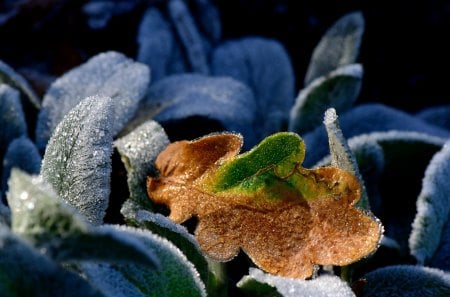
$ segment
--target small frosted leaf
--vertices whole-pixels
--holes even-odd
[[[41,105],[40,99],[26,80],[24,77],[12,69],[9,65],[0,60],[0,84],[3,83],[7,84],[13,87],[18,90],[27,97],[31,104],[37,109],[39,109]]]
[[[250,268],[249,275],[245,276],[239,281],[237,285],[241,290],[245,292],[246,296],[275,296],[292,297],[303,296],[326,297],[353,297],[355,296],[348,284],[338,277],[330,275],[323,275],[310,280],[300,280],[288,278],[267,274],[258,269]],[[271,295],[260,295],[260,293],[269,294]]]
[[[128,234],[134,237],[142,242],[150,252],[154,253],[159,258],[161,265],[159,270],[149,269],[142,265],[130,264],[125,265],[121,264],[114,265],[98,264],[94,263],[80,264],[83,270],[83,274],[103,292],[107,294],[115,293],[111,296],[206,296],[205,287],[198,274],[195,268],[186,258],[180,250],[167,240],[151,233],[143,230],[120,226],[110,226],[118,232]],[[135,287],[130,288],[131,284]]]
[[[116,1],[107,1],[102,0],[98,1],[90,1],[83,6],[83,11],[88,17],[88,23],[91,29],[102,29],[106,27],[113,16],[125,14],[130,12],[141,2],[140,0]]]
[[[358,202],[357,205],[369,211],[370,207],[363,179],[360,173],[355,157],[343,135],[336,112],[335,108],[330,108],[325,113],[324,120],[324,124],[327,132],[331,158],[331,165],[345,170],[350,172],[356,176],[362,186],[361,198]]]
[[[14,139],[27,134],[27,130],[25,118],[22,107],[19,94],[16,90],[5,84],[0,84],[0,127],[1,125],[0,134],[0,161],[3,160],[4,153],[9,145]]]
[[[82,100],[87,97],[97,95],[111,97],[113,100],[112,134],[115,135],[120,132],[125,125],[134,115],[138,107],[138,103],[144,96],[148,86],[150,77],[148,67],[142,63],[137,63],[121,54],[116,52],[107,52],[99,54],[92,58],[82,65],[68,72],[55,81],[50,87],[44,97],[41,112],[40,112],[36,129],[36,139],[37,145],[40,150],[44,149],[51,135],[56,127],[66,114]]]
[[[188,67],[185,62],[179,42],[174,35],[170,24],[165,19],[161,12],[156,7],[149,7],[144,14],[143,18],[140,22],[137,40],[139,47],[138,49],[137,60],[150,66],[151,70],[152,80],[154,82],[170,74],[186,72]]]
[[[409,240],[409,245],[411,252],[422,265],[428,264],[443,240],[445,235],[444,230],[449,221],[450,211],[450,186],[449,182],[450,176],[450,142],[447,142],[441,150],[434,155],[427,168],[422,183],[422,189],[417,201],[417,214],[414,220]]]
[[[437,269],[419,266],[405,265],[397,265],[378,269],[365,275],[367,282],[363,287],[361,296],[366,297],[376,296],[381,297],[402,296],[406,297],[425,296],[450,296],[450,274]]]
[[[127,135],[115,141],[114,145],[120,153],[123,162],[127,171],[127,176],[128,186],[130,194],[130,198],[144,207],[150,208],[149,202],[145,189],[147,176],[156,174],[156,170],[154,166],[154,162],[157,156],[170,142],[162,127],[156,122],[150,120],[138,127]]]
[[[181,0],[168,0],[168,12],[178,36],[181,40],[189,62],[192,72],[203,74],[209,74],[209,69],[206,52],[203,44],[201,36],[198,31],[186,4]]]
[[[391,130],[412,132],[413,131],[429,135],[428,138],[433,139],[437,137],[450,138],[450,131],[429,124],[405,112],[380,104],[364,104],[355,107],[339,116],[341,129],[345,132],[345,137],[348,139],[354,136],[375,132],[391,131]],[[309,147],[313,147],[306,156],[305,164],[311,165],[314,164],[328,153],[327,137],[326,132],[324,127],[319,127],[304,136],[305,143]]]
[[[61,198],[73,206],[93,224],[101,224],[108,206],[110,186],[112,143],[113,106],[111,98],[94,96],[86,98],[67,114],[57,127],[46,149],[42,164],[41,174],[53,187]]]
[[[255,142],[255,135],[252,127],[255,117],[256,103],[251,90],[242,83],[231,78],[219,77],[211,77],[195,74],[183,74],[170,76],[157,82],[150,87],[148,95],[143,101],[139,109],[137,121],[142,122],[153,116],[155,120],[164,125],[171,123],[188,119],[197,116],[217,121],[227,130],[242,133],[250,145]]]
[[[320,124],[324,113],[329,107],[334,107],[338,113],[342,113],[349,109],[357,98],[360,91],[362,81],[363,69],[360,64],[353,64],[343,66],[331,72],[325,76],[322,76],[316,79],[300,92],[296,99],[296,101],[290,112],[290,116],[289,129],[298,133],[303,133],[312,130]]]
[[[82,296],[91,297],[103,297],[105,296],[95,289],[85,280],[74,273],[62,268],[52,261],[39,253],[34,249],[11,233],[8,229],[0,224],[0,288],[1,296],[6,297],[32,296],[37,297],[59,296],[72,297]]]
[[[129,262],[144,263],[154,268],[159,262],[141,243],[130,236],[118,234],[111,229],[99,229],[88,224],[77,212],[58,197],[50,186],[40,178],[30,176],[14,168],[9,182],[10,190],[7,197],[12,213],[12,230],[21,235],[37,248],[45,252],[48,256],[57,261],[90,260],[98,260],[116,262]]]
[[[7,182],[9,178],[12,168],[18,168],[30,174],[39,174],[41,165],[41,157],[36,147],[27,137],[23,136],[12,141],[8,147],[3,162],[3,167],[2,188],[7,192]]]
[[[230,261],[241,249],[261,268],[271,273],[289,277],[306,278],[312,276],[314,264],[329,265],[348,265],[373,252],[377,247],[381,234],[381,226],[376,219],[353,207],[360,197],[360,186],[356,178],[346,171],[333,167],[306,169],[301,166],[306,151],[302,140],[297,134],[284,132],[269,136],[248,152],[238,155],[242,144],[242,137],[234,134],[213,134],[191,141],[178,141],[170,144],[158,157],[155,164],[160,172],[159,177],[149,177],[147,185],[149,196],[155,203],[167,205],[170,209],[170,219],[179,224],[196,215],[199,221],[195,233],[201,249],[210,257],[218,261]]]
[[[346,15],[341,18],[328,29],[313,52],[304,82],[305,86],[309,84],[314,80],[322,76],[326,75],[330,72],[344,65],[355,63],[358,55],[363,33],[365,28],[365,24],[363,16],[361,12],[355,12]]]
[[[214,75],[229,76],[246,84],[253,90],[257,104],[257,118],[264,119],[255,128],[259,130],[262,137],[282,130],[283,124],[287,123],[289,111],[294,102],[294,75],[289,56],[281,44],[274,40],[259,38],[245,38],[240,40],[227,42],[218,47],[213,53],[212,62],[212,70]]]
[[[445,105],[441,106],[436,106],[427,108],[423,110],[416,114],[417,117],[423,120],[428,123],[432,124],[445,129],[450,130],[450,105]]]
[[[141,228],[149,230],[155,234],[167,239],[180,249],[190,262],[194,264],[204,282],[207,283],[208,279],[208,264],[206,261],[194,236],[189,233],[186,228],[181,225],[173,223],[169,218],[157,213],[151,213],[147,211],[139,211],[134,218],[134,223]]]

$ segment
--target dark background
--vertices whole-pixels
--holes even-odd
[[[408,111],[414,112],[428,106],[450,103],[450,80],[448,72],[450,67],[450,46],[447,41],[450,36],[450,1],[337,1],[215,0],[221,12],[224,39],[250,35],[256,35],[274,38],[283,43],[291,57],[297,80],[297,91],[301,88],[304,75],[313,49],[329,26],[346,13],[361,10],[367,23],[359,58],[365,69],[362,92],[357,102],[379,102]],[[118,50],[132,57],[136,56],[136,34],[140,19],[148,2],[143,1],[131,12],[114,17],[106,29],[94,31],[90,29],[81,8],[86,1],[22,0],[23,4],[14,16],[0,26],[0,58],[30,79],[41,94],[54,78],[99,52],[109,50]],[[0,14],[10,13],[13,1],[0,1]],[[165,1],[156,1],[163,5]]]

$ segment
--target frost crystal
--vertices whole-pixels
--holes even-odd
[[[112,144],[113,116],[113,99],[106,97],[93,96],[85,99],[78,104],[72,111],[68,113],[57,127],[46,149],[42,165],[41,174],[54,188],[60,197],[79,210],[91,222],[95,224],[102,223],[109,200]]]

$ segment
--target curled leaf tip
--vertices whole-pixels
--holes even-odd
[[[220,261],[231,260],[242,248],[257,265],[269,273],[288,277],[306,278],[311,276],[315,265],[347,265],[364,257],[376,250],[382,231],[377,219],[354,207],[355,203],[360,199],[361,186],[353,174],[335,167],[322,167],[313,170],[301,167],[305,153],[305,146],[301,137],[294,133],[281,132],[268,137],[250,151],[238,156],[242,143],[242,138],[234,134],[221,134],[211,135],[192,141],[181,141],[170,144],[156,159],[156,166],[160,172],[160,177],[148,177],[147,186],[149,197],[156,203],[165,204],[171,209],[170,218],[179,224],[192,216],[198,217],[199,221],[195,234],[201,248],[208,256]]]

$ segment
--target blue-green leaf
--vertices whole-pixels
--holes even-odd
[[[139,47],[138,49],[137,60],[150,66],[152,78],[152,82],[158,81],[162,78],[171,74],[187,72],[188,68],[187,63],[184,58],[181,47],[169,23],[158,9],[154,7],[149,7],[144,14],[140,24],[137,39]]]
[[[156,122],[150,120],[141,125],[125,136],[115,141],[114,145],[120,153],[123,162],[127,171],[128,188],[130,193],[130,199],[141,205],[142,208],[151,208],[151,203],[146,191],[146,182],[147,176],[156,174],[156,170],[154,166],[154,161],[158,155],[170,142],[162,127]]]
[[[81,277],[74,273],[62,268],[14,235],[4,226],[0,225],[0,291],[2,297],[16,297],[27,296],[40,297],[57,296],[74,297],[78,296],[93,297],[100,297],[105,296],[93,287]]]
[[[115,135],[120,132],[125,125],[134,115],[138,107],[139,102],[145,94],[147,90],[149,82],[149,70],[147,66],[141,63],[137,63],[121,54],[116,52],[106,52],[98,55],[92,58],[82,65],[68,72],[54,82],[50,87],[44,97],[41,112],[40,112],[36,129],[36,140],[38,148],[43,151],[51,135],[56,127],[66,114],[82,100],[87,97],[97,95],[111,97],[113,102],[112,130],[112,134]]]
[[[101,224],[105,215],[109,200],[112,144],[112,126],[114,122],[113,113],[113,104],[111,98],[94,96],[86,98],[67,114],[57,127],[46,149],[42,164],[41,174],[52,186],[60,197],[73,206],[93,224]]]
[[[434,255],[439,247],[443,242],[447,234],[444,233],[445,227],[449,224],[450,206],[450,186],[449,182],[450,174],[450,142],[446,142],[442,150],[435,154],[426,169],[422,184],[422,189],[417,201],[417,214],[414,220],[409,240],[409,245],[412,255],[414,255],[420,264],[425,264],[429,265]],[[450,263],[447,263],[447,269],[450,269]]]
[[[132,262],[145,264],[154,269],[158,265],[158,261],[153,253],[146,248],[143,244],[132,236],[118,234],[109,228],[100,229],[92,226],[71,207],[58,197],[50,186],[38,177],[32,177],[21,171],[14,169],[10,180],[10,190],[7,197],[12,213],[12,230],[21,235],[31,244],[58,262],[80,260],[89,260],[119,262]]]
[[[314,80],[322,76],[326,75],[330,72],[344,65],[355,63],[358,55],[363,33],[365,28],[365,24],[363,16],[361,12],[353,12],[342,17],[332,25],[324,35],[314,50],[311,59],[304,82],[305,86],[309,84]]]
[[[179,249],[165,239],[146,231],[122,226],[114,226],[108,228],[113,228],[117,233],[128,234],[135,237],[143,243],[149,251],[157,255],[161,263],[161,267],[159,270],[149,269],[145,266],[134,264],[127,264],[109,265],[90,262],[81,264],[83,273],[91,283],[95,284],[106,296],[125,296],[129,297],[142,296],[171,296],[175,297],[182,296],[206,296],[205,287],[198,274],[195,268],[186,258]]]
[[[450,105],[443,105],[439,106],[435,106],[426,108],[417,113],[416,116],[421,119],[429,123],[445,129],[450,130]]]
[[[221,45],[214,51],[212,59],[212,70],[214,75],[229,76],[246,84],[253,90],[257,105],[257,117],[264,120],[259,121],[255,128],[259,133],[261,138],[268,135],[281,131],[283,126],[287,123],[289,111],[294,102],[294,90],[295,84],[293,71],[289,57],[287,53],[281,44],[274,40],[253,37],[227,42]]]
[[[388,297],[397,296],[408,297],[427,296],[432,297],[443,296],[450,296],[450,274],[444,272],[440,270],[421,266],[403,265],[390,266],[373,271],[365,275],[367,282],[363,287],[361,296],[366,297]]]
[[[299,133],[304,133],[317,127],[321,123],[324,112],[330,107],[334,107],[337,111],[340,114],[348,110],[353,104],[359,95],[362,81],[363,69],[360,64],[351,64],[340,67],[324,76],[319,77],[313,81],[299,93],[295,103],[290,112],[289,130]]]
[[[41,157],[35,145],[31,140],[24,136],[22,136],[12,141],[9,146],[5,154],[3,162],[2,183],[2,187],[6,192],[8,188],[7,184],[12,168],[18,168],[28,173],[33,174],[39,174],[41,165]]]
[[[258,269],[250,268],[249,275],[243,277],[237,285],[247,296],[273,296],[294,297],[303,296],[326,297],[353,297],[355,296],[350,287],[342,280],[339,277],[330,275],[323,275],[311,280],[301,280],[288,278],[267,274]]]

